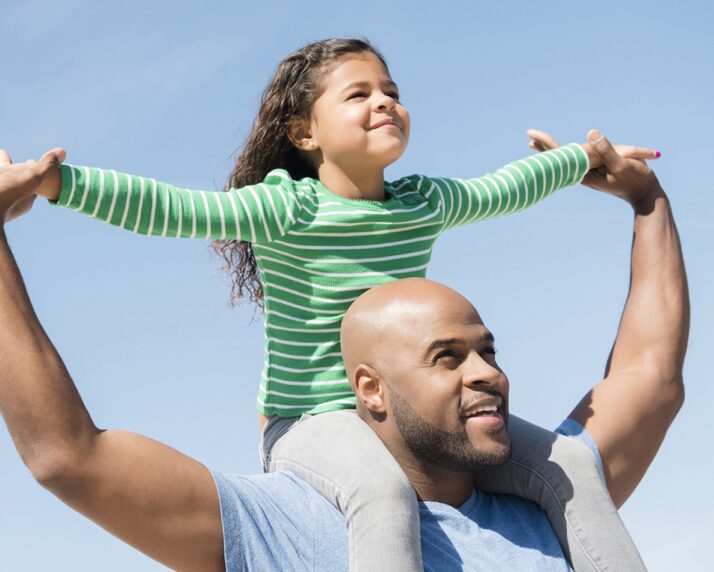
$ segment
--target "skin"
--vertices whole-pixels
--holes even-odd
[[[65,503],[147,555],[172,568],[182,570],[224,570],[221,522],[216,490],[208,470],[202,464],[161,443],[133,433],[97,428],[61,359],[37,319],[5,237],[4,224],[30,208],[35,191],[55,175],[64,151],[54,149],[38,161],[12,165],[6,152],[0,152],[0,411],[20,455],[37,480]],[[624,502],[646,470],[683,400],[682,369],[689,323],[689,309],[684,268],[676,230],[668,201],[652,172],[643,162],[620,158],[606,139],[591,134],[590,142],[603,159],[607,171],[598,184],[609,194],[619,195],[632,205],[635,214],[631,288],[605,377],[570,414],[590,431],[603,456],[609,489],[617,504]],[[408,399],[415,413],[428,424],[455,432],[463,425],[462,413],[474,397],[498,393],[507,405],[507,381],[494,360],[487,331],[472,306],[443,287],[429,286],[429,305],[415,282],[403,292],[394,282],[383,318],[375,305],[379,298],[357,302],[372,315],[371,342],[376,334],[393,336],[419,327],[421,335],[410,339],[422,349],[428,339],[451,339],[455,356],[418,355],[410,350],[403,359],[393,352],[394,364],[389,366],[388,344],[380,343],[382,353],[368,353],[367,333],[350,329],[354,315],[344,325],[348,368],[358,397],[360,412],[403,466],[421,497],[460,505],[466,497],[467,477],[461,472],[440,467],[416,457],[405,444],[389,402],[391,390]],[[464,428],[474,448],[499,453],[507,444],[507,436],[496,419],[488,427],[474,422]],[[437,308],[451,318],[436,317],[425,308]]]
[[[223,538],[217,493],[209,471],[200,463],[165,445],[134,433],[99,429],[94,423],[61,359],[37,319],[5,237],[5,223],[30,209],[35,189],[64,157],[64,152],[58,149],[46,153],[41,160],[12,165],[8,154],[0,149],[0,332],[0,410],[19,453],[37,481],[71,507],[119,538],[172,569],[185,570],[223,570]]]
[[[334,193],[353,199],[384,200],[384,169],[399,158],[405,151],[409,140],[410,118],[408,111],[400,101],[398,88],[381,61],[371,53],[344,58],[327,73],[323,81],[321,94],[314,103],[309,122],[299,121],[292,126],[292,140],[318,172],[318,178]]]
[[[588,141],[601,154],[606,170],[594,174],[589,182],[600,190],[625,200],[635,212],[630,291],[603,380],[590,390],[568,416],[583,425],[594,439],[602,456],[608,490],[618,508],[630,496],[648,468],[684,399],[682,371],[689,329],[689,304],[687,282],[677,231],[667,197],[653,173],[643,161],[622,158],[599,132],[590,132]],[[421,497],[458,506],[471,492],[471,474],[447,469],[425,461],[407,447],[390,410],[390,390],[408,398],[416,415],[430,425],[450,431],[465,423],[459,412],[489,387],[501,392],[507,403],[508,384],[493,355],[486,329],[472,305],[451,290],[422,279],[411,279],[383,285],[367,292],[350,307],[342,323],[342,346],[348,375],[358,398],[358,412],[380,437],[400,463]],[[480,425],[465,428],[475,449],[492,449],[504,444],[502,432],[489,433]],[[424,352],[437,339],[453,339],[447,350],[454,353],[441,358]],[[556,148],[557,142],[548,136],[544,143]]]
[[[358,413],[383,440],[404,470],[421,498],[459,506],[470,496],[473,488],[471,473],[449,469],[419,457],[405,443],[392,412],[395,394],[407,401],[417,416],[433,427],[447,432],[464,432],[475,450],[486,455],[500,455],[511,450],[505,420],[507,416],[509,387],[508,379],[496,362],[493,337],[470,302],[454,291],[440,284],[419,278],[409,278],[374,288],[355,301],[345,316],[342,326],[342,345],[347,371],[358,396]],[[488,416],[465,419],[463,413],[479,402],[499,403],[499,412]]]

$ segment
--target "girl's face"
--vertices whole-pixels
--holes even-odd
[[[323,92],[313,105],[309,133],[311,150],[320,150],[322,162],[331,162],[347,172],[354,169],[376,168],[383,169],[398,159],[405,150],[409,139],[410,119],[406,108],[400,103],[398,89],[382,62],[374,54],[364,53],[348,57],[340,62],[323,78]]]

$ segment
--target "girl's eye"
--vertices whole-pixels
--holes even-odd
[[[399,94],[396,92],[387,92],[386,95],[387,95],[396,101],[399,101]]]
[[[354,92],[356,93],[352,93],[348,98],[348,99],[352,100],[351,99],[367,97],[367,94],[364,92]]]

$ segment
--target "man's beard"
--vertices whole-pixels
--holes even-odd
[[[494,451],[478,451],[471,442],[464,426],[459,430],[451,432],[435,427],[417,415],[410,405],[394,391],[390,389],[389,396],[396,425],[405,443],[414,455],[419,459],[450,470],[467,472],[474,471],[486,465],[490,466],[503,464],[509,460],[511,455],[511,446],[509,441]]]

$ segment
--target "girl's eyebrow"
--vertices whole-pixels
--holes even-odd
[[[370,86],[370,82],[365,80],[361,80],[363,81],[358,81],[352,82],[345,87],[341,92],[341,93],[357,87],[366,87]],[[383,87],[388,87],[393,88],[398,91],[398,86],[392,79],[381,82]]]

